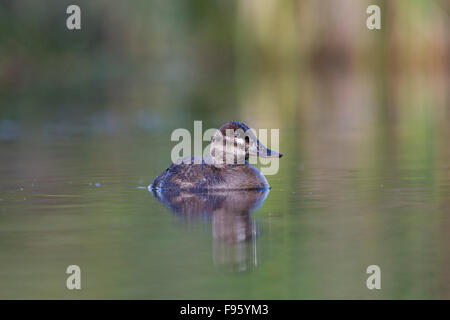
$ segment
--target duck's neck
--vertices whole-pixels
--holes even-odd
[[[221,168],[229,166],[234,166],[247,165],[249,164],[248,159],[245,159],[243,163],[241,162],[243,161],[237,161],[236,157],[232,163],[228,163],[226,158],[222,159],[218,159],[215,157],[211,156],[211,158],[212,162],[215,167]]]

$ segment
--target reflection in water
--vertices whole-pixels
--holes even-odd
[[[211,193],[196,193],[184,191],[171,191],[153,190],[153,194],[159,201],[163,203],[175,214],[185,221],[202,221],[205,217],[212,223],[213,247],[213,255],[214,263],[219,267],[232,271],[239,272],[247,270],[258,265],[258,255],[256,238],[257,232],[256,223],[251,217],[250,212],[260,207],[270,190],[218,191]]]

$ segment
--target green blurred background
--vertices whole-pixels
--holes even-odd
[[[2,0],[0,9],[0,298],[434,298],[450,298],[450,254],[448,230],[450,226],[450,26],[448,1],[405,0],[389,1],[278,0],[112,1]],[[278,175],[267,177],[273,188],[263,207],[252,216],[262,229],[256,245],[262,262],[243,273],[225,272],[215,266],[210,224],[181,222],[144,190],[135,187],[147,185],[170,164],[171,132],[178,127],[193,129],[193,120],[202,120],[204,130],[237,119],[253,128],[280,128],[280,151],[284,153]],[[66,291],[64,270],[68,264],[79,264],[87,275],[81,292]],[[382,266],[382,291],[367,291],[365,268],[372,263]],[[66,7],[72,3],[81,6],[81,31],[71,31],[66,28]],[[366,7],[372,3],[381,6],[381,30],[366,29]]]

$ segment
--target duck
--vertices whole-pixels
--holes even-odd
[[[210,157],[197,157],[195,156],[178,159],[163,172],[155,178],[149,189],[164,190],[214,191],[223,190],[240,190],[263,189],[270,189],[270,185],[264,175],[256,168],[250,164],[248,160],[250,155],[259,157],[270,158],[280,158],[284,155],[279,152],[273,151],[263,145],[247,125],[242,122],[236,120],[225,123],[216,131],[211,140]]]

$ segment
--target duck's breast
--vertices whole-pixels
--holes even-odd
[[[226,184],[228,189],[262,189],[271,188],[265,177],[258,169],[251,165],[243,165],[231,166],[224,171],[226,171],[223,175]]]

